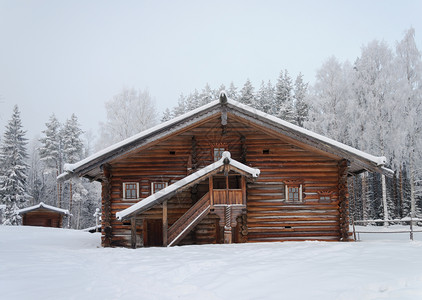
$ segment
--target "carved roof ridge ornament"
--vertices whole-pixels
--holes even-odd
[[[222,107],[221,108],[221,122],[222,126],[226,126],[227,124],[227,104],[228,100],[227,99],[226,93],[224,90],[220,92],[220,96],[219,100]]]

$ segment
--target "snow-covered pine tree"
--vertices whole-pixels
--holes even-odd
[[[182,115],[187,112],[187,101],[186,97],[182,93],[179,97],[177,106],[173,108],[171,115],[172,118]]]
[[[226,92],[227,92],[227,97],[232,100],[237,101],[238,101],[238,96],[237,87],[233,84],[235,83],[231,82],[229,88]]]
[[[295,116],[296,114],[296,124],[303,127],[305,121],[307,120],[308,116],[308,105],[305,98],[307,93],[308,85],[308,83],[303,82],[303,76],[300,72],[295,81],[294,88],[294,94],[293,96],[295,104],[296,111]]]
[[[202,106],[207,104],[214,100],[214,91],[213,91],[208,83],[207,82],[205,86],[202,90],[200,96],[201,101],[199,106]]]
[[[287,70],[284,70],[284,74],[281,70],[276,86],[275,91],[275,103],[278,110],[278,117],[284,120],[292,123],[296,123],[295,111],[293,99],[293,89],[292,80]]]
[[[1,202],[6,205],[6,209],[3,224],[8,225],[19,225],[21,218],[18,213],[19,206],[21,206],[25,203],[27,174],[28,168],[26,161],[28,157],[26,147],[27,143],[20,116],[20,112],[17,105],[15,105],[11,119],[6,127],[1,146],[0,159],[1,166],[0,185],[0,190]]]
[[[265,110],[263,111],[273,116],[277,116],[278,112],[275,100],[275,88],[269,79],[266,86],[266,92],[267,100],[265,105],[263,109]]]
[[[52,202],[47,202],[43,194],[45,187],[43,178],[44,168],[43,164],[40,159],[39,152],[40,143],[38,138],[33,138],[29,143],[28,149],[29,155],[28,165],[29,167],[28,171],[27,186],[27,192],[30,196],[30,201],[26,204],[33,205],[37,204],[42,201],[51,204],[55,205],[55,201],[51,203]],[[53,191],[49,193],[53,195],[53,200],[55,200],[54,194],[56,193],[54,188]],[[56,182],[55,177],[53,182]]]
[[[255,103],[254,87],[253,86],[251,82],[248,78],[240,92],[240,96],[238,100],[238,101],[247,105],[250,106],[254,107]]]
[[[161,121],[162,123],[170,120],[171,118],[172,120],[172,114],[169,108],[166,108],[164,112],[163,113],[163,117],[162,115]]]
[[[257,93],[256,92],[256,97],[255,108],[261,111],[267,112],[268,107],[270,107],[267,102],[268,101],[267,92],[266,86],[264,80],[263,82],[262,80],[261,85]]]
[[[44,136],[40,140],[41,144],[39,148],[39,156],[45,167],[44,173],[47,192],[45,196],[50,199],[52,195],[57,195],[55,202],[43,200],[47,203],[61,207],[61,185],[56,180],[57,176],[62,173],[62,166],[63,154],[61,136],[61,125],[54,114],[50,116],[49,121],[45,124],[46,128],[43,132]]]
[[[226,88],[224,84],[221,84],[219,88],[214,90],[213,98],[213,102],[214,100],[218,100],[220,98],[220,94],[222,91],[226,91]]]
[[[188,112],[193,110],[199,107],[201,103],[199,93],[197,89],[195,89],[193,93],[189,94],[186,100],[186,111]]]
[[[74,163],[82,159],[83,149],[83,144],[81,136],[83,132],[79,124],[78,119],[75,114],[72,114],[70,119],[67,120],[62,130],[63,150],[64,161],[67,163]]]
[[[78,120],[75,114],[72,114],[71,118],[67,120],[62,130],[63,147],[64,161],[67,163],[74,163],[82,159],[83,149],[83,143],[81,137],[82,131],[78,122]],[[72,179],[69,182],[69,210],[72,215],[74,215],[73,206],[73,184]],[[69,222],[68,226],[70,227],[72,223],[71,216],[69,216],[68,221]],[[77,185],[80,179],[73,179]]]

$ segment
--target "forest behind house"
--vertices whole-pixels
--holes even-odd
[[[107,116],[95,138],[90,131],[84,131],[73,113],[63,124],[52,114],[39,136],[30,140],[26,137],[19,110],[16,105],[0,141],[0,203],[4,208],[3,224],[18,225],[21,221],[17,210],[41,202],[70,210],[72,215],[65,224],[69,228],[81,229],[95,225],[94,212],[100,205],[100,185],[80,178],[59,184],[55,178],[63,172],[65,163],[74,163],[112,144],[120,141],[152,126],[183,114],[217,99],[221,91],[225,90],[229,98],[374,155],[387,156],[387,166],[395,172],[392,178],[366,172],[349,177],[349,197],[351,217],[355,220],[382,219],[387,220],[400,219],[404,217],[422,217],[422,67],[421,54],[415,42],[415,31],[412,27],[404,33],[403,39],[390,46],[384,41],[375,40],[362,47],[360,55],[353,63],[340,61],[334,56],[327,59],[318,70],[313,84],[306,83],[302,74],[292,75],[285,69],[281,70],[278,78],[272,80],[264,79],[257,88],[248,78],[242,87],[237,87],[233,82],[213,88],[208,84],[200,90],[196,89],[187,95],[181,94],[175,107],[166,109],[160,118],[149,91],[126,88],[105,103]]]

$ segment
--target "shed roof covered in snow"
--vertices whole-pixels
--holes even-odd
[[[223,171],[225,165],[230,166],[230,170],[255,178],[259,176],[261,170],[247,166],[231,158],[230,152],[224,151],[221,159],[176,182],[144,199],[122,211],[116,213],[116,217],[121,220],[126,219],[133,215],[138,214],[151,208],[156,205],[161,203],[172,196],[179,191],[188,187],[195,183],[204,179],[215,173]]]
[[[364,152],[339,142],[270,115],[233,100],[227,99],[223,92],[220,99],[212,102],[173,119],[139,133],[131,137],[102,150],[91,156],[74,164],[66,164],[64,173],[58,176],[58,180],[63,181],[75,176],[83,176],[93,180],[97,180],[101,181],[102,166],[121,156],[146,146],[157,140],[167,137],[187,127],[208,119],[219,114],[226,117],[231,116],[255,126],[269,133],[273,132],[282,136],[289,140],[313,150],[343,159],[347,159],[350,163],[349,173],[358,173],[366,170],[391,175],[392,171],[384,167],[386,160],[384,156],[379,157]]]
[[[69,211],[64,209],[59,208],[49,205],[46,204],[42,202],[39,203],[39,204],[21,209],[19,210],[19,214],[23,214],[29,212],[42,209],[51,211],[59,213],[65,215],[70,215]]]

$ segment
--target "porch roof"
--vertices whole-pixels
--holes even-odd
[[[160,204],[177,193],[177,192],[187,188],[194,184],[203,180],[219,172],[223,171],[226,165],[230,166],[230,170],[232,170],[243,175],[256,178],[260,173],[260,169],[252,168],[233,159],[228,151],[224,151],[221,159],[176,182],[144,199],[141,200],[137,203],[121,211],[116,213],[116,217],[120,220],[127,219],[135,215],[143,212],[158,204]]]

